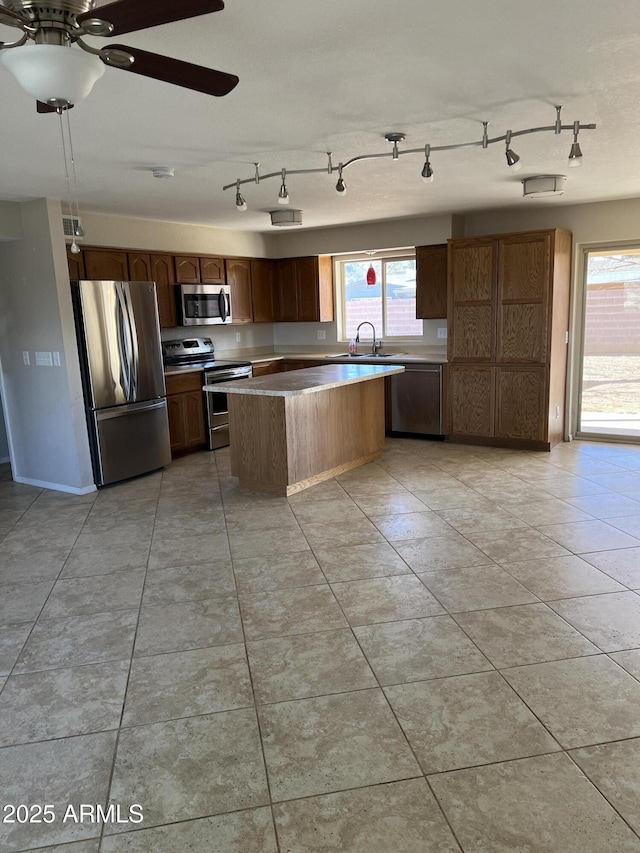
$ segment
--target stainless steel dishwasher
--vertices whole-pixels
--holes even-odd
[[[391,377],[391,433],[443,436],[442,411],[442,364],[405,364],[405,372]]]

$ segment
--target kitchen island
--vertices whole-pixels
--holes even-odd
[[[239,477],[241,487],[283,496],[287,496],[380,457],[385,441],[384,414],[384,378],[405,371],[402,365],[333,364],[325,366],[268,375],[224,384],[228,399],[232,475]],[[218,386],[204,386],[205,391],[220,392]]]

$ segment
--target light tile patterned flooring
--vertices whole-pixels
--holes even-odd
[[[285,500],[243,492],[230,475],[228,450],[185,457],[163,471],[80,498],[14,484],[6,467],[0,477],[0,805],[52,805],[53,822],[5,822],[12,813],[4,808],[0,830],[1,851],[204,853],[443,853],[591,853],[640,851],[640,446],[573,442],[545,454],[391,439],[381,460]],[[123,821],[134,803],[143,807],[144,824],[77,821],[66,806],[119,804]]]

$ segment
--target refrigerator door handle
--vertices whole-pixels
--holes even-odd
[[[130,379],[131,391],[130,400],[135,401],[138,396],[138,383],[140,366],[139,357],[137,331],[134,312],[131,303],[131,296],[129,283],[127,282],[122,284],[124,301],[128,325],[130,346]]]
[[[163,397],[162,399],[155,401],[139,403],[99,410],[95,411],[96,421],[102,421],[127,416],[131,414],[146,412],[158,409],[166,408],[166,401]]]
[[[116,323],[118,347],[120,359],[120,379],[122,383],[125,399],[131,400],[131,377],[130,356],[127,332],[125,325],[126,308],[123,303],[123,296],[119,282],[114,282],[114,286],[116,297]]]

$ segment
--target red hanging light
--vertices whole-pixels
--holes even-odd
[[[370,266],[367,272],[366,280],[368,286],[374,286],[377,280],[376,273],[371,262],[370,261]]]

